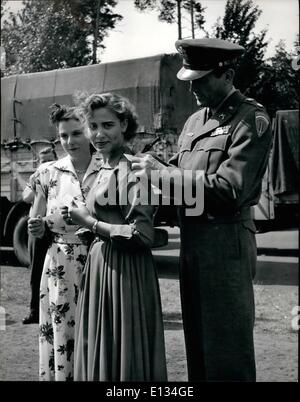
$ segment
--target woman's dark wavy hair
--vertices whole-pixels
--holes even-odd
[[[64,105],[60,105],[56,103],[55,103],[50,106],[50,108],[49,119],[52,124],[58,127],[58,123],[62,121],[67,121],[73,119],[83,124],[87,123],[87,119],[85,114],[83,110],[79,107],[68,106]]]
[[[138,117],[136,113],[135,108],[128,99],[118,94],[108,93],[102,94],[91,94],[81,101],[80,107],[85,111],[88,121],[92,115],[94,111],[100,108],[106,107],[112,111],[118,118],[122,122],[127,120],[127,128],[124,134],[124,139],[127,141],[133,138],[136,134],[138,126]]]

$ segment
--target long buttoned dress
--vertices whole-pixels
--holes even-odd
[[[158,280],[150,247],[154,237],[153,217],[154,208],[150,205],[140,205],[138,198],[142,190],[130,168],[130,155],[122,155],[116,166],[109,168],[102,167],[94,188],[89,194],[87,205],[94,217],[112,225],[110,238],[97,238],[90,250],[84,271],[79,296],[76,323],[75,352],[75,381],[165,381],[167,377],[162,314]]]

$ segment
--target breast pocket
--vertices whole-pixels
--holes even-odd
[[[201,162],[199,165],[199,169],[203,169],[208,174],[216,172],[221,163],[226,159],[227,155],[228,146],[230,139],[230,135],[217,135],[219,136],[206,137],[200,141],[197,147],[197,151],[199,154],[199,161]]]
[[[179,154],[178,162],[178,166],[185,168],[191,168],[191,166],[189,166],[189,162],[191,150],[191,142],[190,138],[184,138],[180,147]]]

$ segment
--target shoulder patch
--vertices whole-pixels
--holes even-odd
[[[256,129],[258,137],[261,137],[267,130],[269,126],[270,122],[268,118],[265,113],[260,112],[256,112],[255,115],[255,119]]]

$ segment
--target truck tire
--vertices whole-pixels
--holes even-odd
[[[14,252],[17,258],[22,266],[29,266],[30,262],[29,254],[28,249],[28,236],[27,227],[28,215],[26,214],[27,215],[22,215],[17,222],[13,233],[13,242]]]

